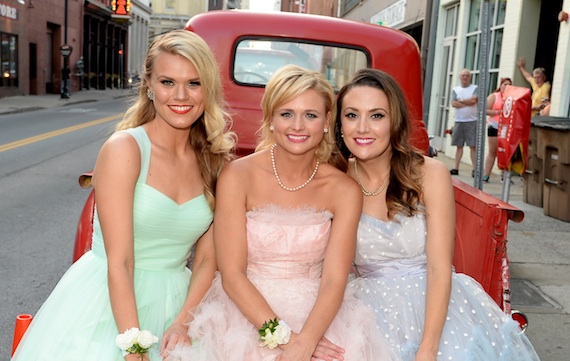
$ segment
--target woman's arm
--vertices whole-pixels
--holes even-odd
[[[335,184],[333,194],[343,194],[343,197],[329,197],[333,203],[330,207],[334,214],[328,245],[324,260],[322,277],[316,301],[299,335],[283,347],[284,351],[279,360],[301,360],[308,359],[302,351],[308,349],[312,354],[336,315],[342,302],[348,279],[348,275],[354,258],[358,223],[362,209],[362,194],[357,184],[344,173],[339,176],[331,177],[330,183]],[[299,349],[291,349],[296,343],[300,345]]]
[[[435,360],[443,327],[445,323],[450,295],[453,251],[455,231],[455,209],[453,189],[449,173],[445,165],[441,162],[430,158],[426,158],[423,175],[422,187],[424,191],[423,200],[426,209],[427,231],[426,251],[427,255],[427,267],[426,316],[422,339],[415,360]]]
[[[93,182],[97,207],[97,212],[101,225],[107,257],[108,271],[108,286],[111,305],[118,331],[121,333],[132,327],[140,328],[139,324],[133,283],[134,265],[133,208],[134,190],[140,170],[141,157],[138,146],[134,138],[126,133],[116,133],[104,144],[99,154],[94,171]],[[132,358],[139,355],[128,355],[126,359]]]
[[[184,343],[190,344],[191,341],[188,335],[188,324],[193,320],[190,311],[194,311],[201,300],[211,285],[216,269],[215,253],[214,246],[212,225],[208,230],[197,242],[189,288],[186,300],[180,312],[169,328],[164,332],[161,347],[161,356],[166,357],[168,353],[167,351],[171,351],[177,344]]]
[[[225,166],[218,180],[216,190],[216,205],[213,228],[214,234],[214,243],[216,251],[216,259],[222,279],[222,284],[225,291],[247,319],[260,329],[264,322],[279,316],[271,310],[269,305],[261,294],[248,278],[246,273],[247,263],[246,220],[246,184],[251,178],[251,174],[246,163],[250,160],[241,159],[232,162]]]
[[[493,105],[496,99],[496,95],[495,93],[491,93],[487,98],[487,100],[486,115],[487,115],[492,117],[500,114],[500,110],[497,110],[493,109]]]

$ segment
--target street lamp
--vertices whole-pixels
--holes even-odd
[[[62,77],[61,76],[62,82],[61,99],[70,99],[69,80],[70,71],[69,66],[69,57],[72,51],[72,47],[67,44],[68,12],[68,0],[65,0],[64,13],[64,44],[60,48],[60,52],[63,57],[63,65],[61,73]]]

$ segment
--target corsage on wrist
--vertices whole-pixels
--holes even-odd
[[[289,342],[291,334],[291,329],[283,320],[277,321],[277,318],[273,319],[268,321],[267,320],[259,330],[260,338],[260,342],[259,346],[263,347],[267,346],[269,349],[273,349],[280,345],[286,344]]]
[[[130,354],[135,354],[142,355],[148,352],[148,350],[154,343],[158,343],[158,337],[153,335],[150,331],[146,330],[140,330],[135,327],[127,330],[123,333],[116,336],[115,342],[118,347],[123,351],[123,356]]]

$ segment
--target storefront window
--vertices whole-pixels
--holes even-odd
[[[489,0],[489,43],[488,47],[489,81],[487,92],[492,92],[497,86],[504,27],[505,16],[507,0]],[[467,40],[465,64],[465,68],[472,70],[474,83],[478,81],[480,70],[480,63],[479,54],[480,50],[481,26],[480,15],[482,11],[483,2],[480,0],[476,0],[471,3],[469,18],[469,29],[466,35]]]
[[[469,18],[468,32],[472,32],[478,30],[480,26],[479,23],[480,14],[481,10],[481,0],[475,0],[471,2],[471,4]]]
[[[456,36],[457,32],[457,7],[453,7],[451,8],[446,10],[445,23],[445,37]]]
[[[477,63],[478,59],[478,34],[471,35],[467,39],[466,51],[465,64],[465,68],[470,69],[474,69]]]
[[[17,37],[18,36],[4,33],[0,33],[0,38],[1,42],[0,49],[0,61],[1,59],[0,69],[1,73],[0,82],[1,87],[18,87],[18,74],[17,69],[18,65],[17,56]]]
[[[507,4],[507,0],[500,0],[498,5],[499,7],[497,13],[497,24],[504,24],[505,20],[506,8]]]

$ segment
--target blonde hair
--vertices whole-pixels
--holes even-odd
[[[334,139],[335,119],[335,97],[333,88],[320,72],[310,70],[294,65],[286,65],[276,71],[267,84],[265,90],[261,103],[263,114],[262,123],[260,128],[261,136],[256,151],[268,148],[276,141],[270,128],[271,123],[274,112],[277,108],[299,96],[306,91],[311,89],[317,91],[323,99],[326,113],[330,113],[329,130],[323,137],[315,152],[317,159],[323,162],[328,162],[336,146]]]
[[[204,112],[192,126],[189,138],[189,142],[198,156],[199,166],[205,189],[205,196],[212,210],[215,202],[214,195],[217,178],[224,164],[232,157],[231,152],[235,146],[236,140],[235,134],[229,131],[230,118],[224,107],[222,83],[216,61],[212,52],[204,40],[197,35],[189,31],[180,29],[168,32],[157,37],[149,47],[141,74],[141,80],[138,97],[135,102],[127,111],[123,119],[115,126],[115,131],[137,127],[155,119],[156,113],[153,102],[147,97],[148,87],[156,57],[162,53],[167,53],[181,56],[190,61],[198,73],[204,98]]]

